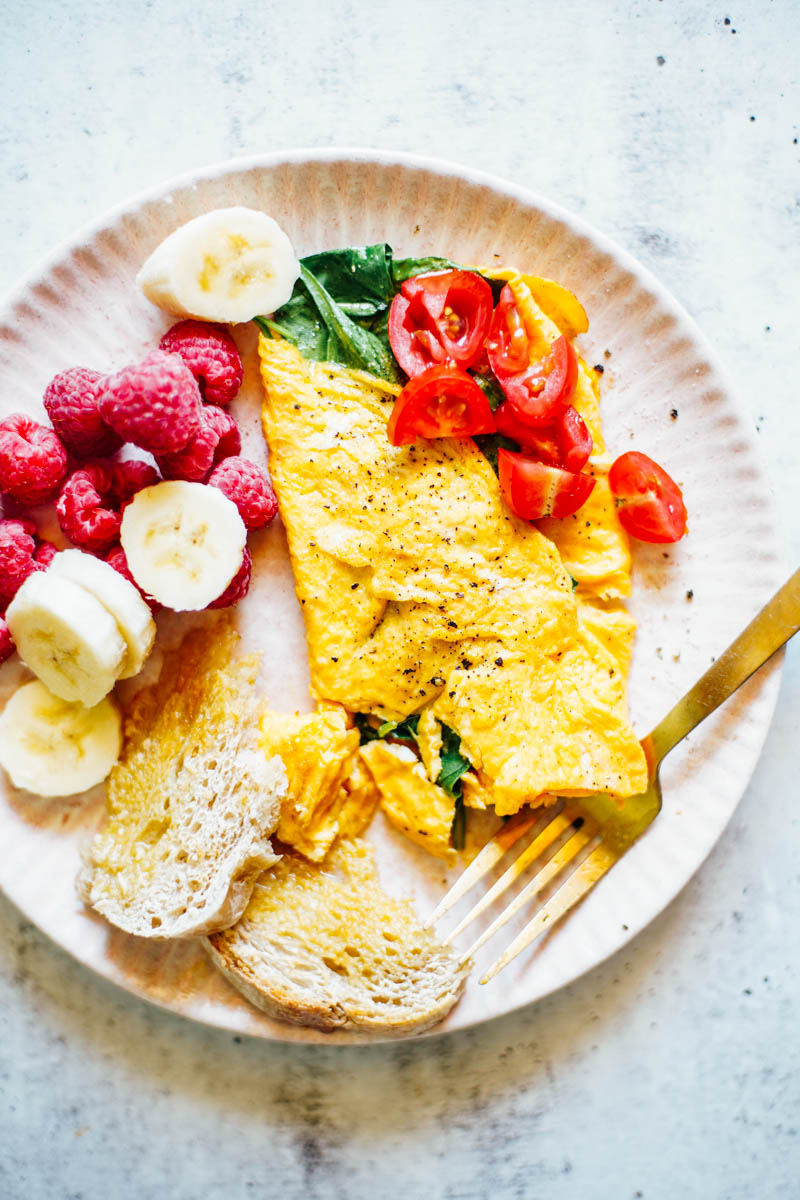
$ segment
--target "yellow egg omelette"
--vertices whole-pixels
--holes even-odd
[[[598,481],[586,505],[570,518],[529,524],[508,511],[490,463],[472,440],[443,438],[400,447],[390,445],[385,428],[399,387],[334,363],[307,361],[290,342],[260,337],[260,359],[264,386],[263,425],[270,453],[270,468],[287,534],[297,594],[304,616],[314,697],[390,721],[420,713],[420,731],[448,726],[457,734],[484,796],[489,795],[499,815],[509,814],[544,797],[610,792],[622,797],[643,791],[647,766],[627,714],[626,681],[635,624],[620,602],[630,592],[630,554],[607,483],[608,460],[602,438],[598,397],[593,374],[581,363],[574,404],[591,430],[595,446],[588,468]],[[561,329],[540,307],[525,276],[510,271],[497,274],[509,282],[527,327],[552,342]],[[437,754],[429,736],[423,760]]]

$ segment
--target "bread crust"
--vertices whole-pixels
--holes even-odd
[[[324,867],[305,863],[290,853],[259,881],[243,918],[233,927],[203,940],[215,966],[252,1004],[274,1018],[327,1031],[342,1029],[401,1036],[422,1032],[442,1020],[460,997],[469,967],[418,923],[408,902],[393,899],[380,888],[372,859],[372,848],[358,839],[338,843]]]

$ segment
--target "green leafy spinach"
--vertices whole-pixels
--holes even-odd
[[[388,313],[391,302],[405,280],[415,275],[461,268],[457,263],[442,257],[410,257],[394,260],[392,248],[385,243],[359,247],[349,247],[317,253],[301,259],[301,272],[290,300],[270,317],[256,317],[257,326],[268,336],[280,336],[294,344],[306,358],[316,361],[333,361],[349,367],[366,371],[394,383],[402,383],[404,379],[391,351],[388,335]],[[499,390],[487,376],[477,380],[487,393],[494,408],[500,401]]]
[[[466,816],[463,800],[462,775],[471,768],[470,762],[460,752],[461,739],[455,731],[444,723],[440,723],[442,739],[441,755],[441,769],[436,781],[437,785],[455,799],[455,809],[451,836],[455,849],[463,849],[466,823]],[[401,722],[387,721],[376,727],[368,714],[356,713],[353,721],[360,734],[362,744],[388,737],[417,742],[419,714],[413,714]]]

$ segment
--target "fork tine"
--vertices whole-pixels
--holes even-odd
[[[558,812],[548,808],[546,815],[551,817],[545,826],[538,830],[530,843],[444,940],[448,944],[514,883],[530,864],[540,857],[574,822],[575,816],[562,808]]]
[[[477,951],[525,905],[529,899],[540,891],[559,874],[598,836],[596,827],[583,822],[561,844],[558,850],[528,882],[525,886],[479,937],[462,957],[463,963],[473,957]]]
[[[511,943],[504,953],[488,970],[480,980],[483,985],[493,978],[547,928],[554,926],[569,910],[583,898],[618,860],[619,856],[601,841],[575,870]]]
[[[543,817],[534,810],[522,810],[512,817],[482,849],[473,861],[459,877],[424,924],[423,928],[429,928],[445,913],[457,903],[459,899],[493,867],[518,840]]]

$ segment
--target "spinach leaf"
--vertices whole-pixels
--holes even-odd
[[[463,850],[465,845],[466,837],[466,809],[462,798],[458,797],[456,800],[453,820],[451,830],[451,838],[454,850]]]
[[[379,739],[378,729],[371,724],[369,714],[363,713],[353,713],[353,720],[355,728],[359,731],[360,737],[360,744],[365,745],[372,741]]]
[[[441,723],[442,742],[441,757],[441,770],[437,780],[438,785],[455,798],[455,807],[451,833],[453,847],[457,850],[463,849],[465,844],[466,824],[466,812],[463,800],[463,787],[461,778],[471,765],[460,751],[461,738],[447,724]]]
[[[496,433],[475,435],[474,440],[496,473],[498,472],[498,450],[503,448],[518,452],[521,446],[515,441],[502,434]]]
[[[461,777],[470,767],[470,763],[460,752],[460,736],[446,724],[441,723],[442,742],[441,755],[441,768],[436,783],[450,795],[459,798],[462,790]],[[400,722],[389,720],[376,727],[372,722],[370,715],[365,713],[356,713],[353,718],[354,724],[359,731],[362,745],[374,740],[379,740],[389,737],[401,740],[418,741],[419,713],[412,714]]]
[[[339,362],[346,366],[363,370],[392,382],[400,382],[402,377],[391,352],[374,333],[360,325],[347,314],[313,275],[301,264],[301,280],[328,331],[328,342],[325,360]],[[280,312],[277,316],[280,323]]]
[[[442,742],[441,755],[441,770],[436,782],[441,787],[450,795],[457,799],[461,798],[462,792],[461,776],[470,768],[471,764],[460,752],[461,739],[457,733],[445,724],[441,723]]]
[[[390,736],[397,739],[419,741],[417,732],[419,719],[419,714],[412,714],[399,723],[390,720],[381,725],[377,731],[378,738],[384,738]]]
[[[330,294],[345,312],[357,319],[372,317],[386,309],[391,302],[396,290],[392,272],[392,249],[387,243],[359,247],[349,247],[337,250],[321,252],[304,258],[302,264]]]
[[[495,376],[482,374],[471,371],[472,377],[485,393],[489,402],[491,410],[494,412],[505,399],[505,394]]]
[[[306,360],[326,361],[329,338],[328,329],[320,319],[316,309],[308,303],[307,297],[296,293],[290,301],[279,310],[281,320],[257,316],[253,321],[266,336],[283,338],[295,345]]]
[[[380,740],[390,736],[400,740],[418,741],[417,730],[419,719],[419,714],[412,714],[399,723],[391,720],[385,722],[376,728],[372,723],[369,714],[361,713],[356,713],[353,718],[355,727],[359,730],[362,745],[374,740]]]
[[[459,850],[464,848],[466,824],[466,816],[461,778],[471,767],[470,763],[460,752],[461,739],[457,733],[444,723],[440,723],[442,737],[441,758],[441,768],[436,784],[456,800],[451,835],[454,848]],[[372,724],[369,714],[357,713],[353,716],[354,724],[359,731],[362,745],[388,737],[417,742],[419,714],[413,714],[400,722],[389,720],[377,727]]]
[[[464,269],[461,265],[449,259],[435,256],[429,256],[420,258],[410,257],[395,260],[392,266],[392,275],[396,290],[400,289],[401,284],[407,279],[419,274],[425,274],[453,270],[460,270]]]

